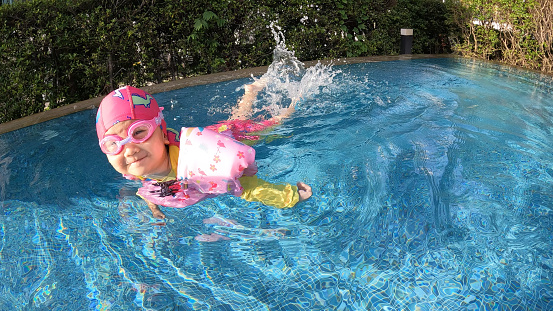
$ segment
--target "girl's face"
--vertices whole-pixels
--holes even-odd
[[[124,145],[122,150],[119,154],[113,155],[107,155],[108,161],[114,168],[118,172],[122,174],[127,174],[135,176],[142,176],[147,177],[150,175],[158,175],[165,176],[171,171],[171,167],[166,146],[170,142],[159,126],[157,127],[151,137],[147,140],[141,143],[136,143],[130,142]],[[117,135],[124,139],[127,135],[128,128],[135,120],[128,120],[118,123],[111,127],[104,135]]]

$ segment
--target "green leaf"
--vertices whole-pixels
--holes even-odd
[[[194,29],[197,30],[201,30],[203,28],[207,28],[207,26],[208,26],[206,21],[201,19],[196,19],[194,23]]]
[[[206,21],[208,21],[212,19],[212,18],[216,18],[217,16],[216,14],[211,11],[205,11],[203,14],[203,19]]]

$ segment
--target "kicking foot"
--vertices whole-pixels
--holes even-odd
[[[251,84],[245,85],[245,93],[254,93],[256,94],[264,88],[267,84],[267,80],[265,78],[261,78],[257,80],[256,80]]]
[[[299,199],[300,202],[306,200],[312,196],[312,188],[308,185],[302,182],[298,182],[297,185],[298,189]]]
[[[244,94],[238,102],[237,107],[233,108],[232,114],[228,120],[246,120],[251,116],[252,112],[252,106],[257,96],[257,93],[265,87],[267,83],[266,79],[261,78],[261,79],[256,80],[251,84],[245,85],[245,89]]]
[[[216,233],[215,233],[208,234],[204,234],[196,236],[194,239],[200,242],[214,242],[222,240],[230,240],[230,238]]]

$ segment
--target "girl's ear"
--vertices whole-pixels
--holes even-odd
[[[164,143],[165,145],[169,145],[170,143],[168,137],[169,136],[165,133],[163,133]]]

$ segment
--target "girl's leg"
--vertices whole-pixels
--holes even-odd
[[[233,109],[232,114],[229,120],[246,120],[251,117],[252,109],[253,104],[256,98],[258,93],[267,85],[267,81],[263,78],[255,81],[251,84],[245,86],[245,90],[244,94],[239,101],[237,107]],[[295,110],[295,106],[301,98],[301,96],[298,98],[294,98],[289,106],[279,115],[272,118],[274,120],[278,122],[289,117]]]
[[[251,115],[252,110],[252,106],[256,98],[259,91],[263,89],[267,85],[266,80],[262,78],[253,82],[253,83],[245,86],[245,90],[244,94],[239,101],[236,108],[233,109],[232,114],[229,120],[247,120]]]
[[[293,98],[291,104],[279,115],[272,118],[278,122],[282,121],[284,119],[288,118],[295,110],[295,106],[299,101],[301,98]]]

